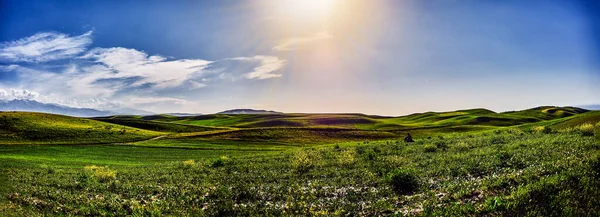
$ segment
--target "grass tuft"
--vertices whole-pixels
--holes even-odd
[[[85,170],[91,173],[91,175],[99,180],[99,181],[104,182],[116,179],[117,171],[115,170],[110,169],[107,167],[93,165],[89,165],[84,167]]]

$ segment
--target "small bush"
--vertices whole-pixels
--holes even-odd
[[[356,161],[355,154],[356,156],[356,151],[352,149],[348,149],[343,151],[338,155],[337,160],[338,165],[344,167],[348,167],[354,165]]]
[[[442,149],[446,150],[448,147],[447,143],[445,142],[447,141],[437,141],[433,144],[435,144],[436,148],[441,149]]]
[[[92,166],[86,166],[84,167],[86,171],[90,172],[92,176],[96,178],[100,181],[103,182],[112,180],[116,178],[117,172],[116,170],[112,170],[107,167],[91,165]]]
[[[366,158],[367,159],[371,161],[373,161],[377,159],[377,153],[374,151],[370,149],[364,152],[364,154]]]
[[[232,160],[228,157],[226,156],[222,156],[216,159],[211,163],[211,167],[215,168],[224,166]]]
[[[544,127],[544,130],[543,128],[542,133],[547,134],[549,134],[553,132],[553,130],[549,127]]]
[[[185,160],[187,161],[183,161],[183,167],[186,168],[190,168],[196,165],[196,162],[193,160]]]
[[[304,150],[302,151],[296,151],[292,157],[292,161],[291,163],[294,170],[299,173],[305,173],[307,172],[318,165],[321,159],[320,155],[317,152],[313,151]]]
[[[584,123],[586,124],[579,125],[577,128],[577,129],[581,134],[583,136],[594,136],[594,127],[593,125],[589,123]]]
[[[531,130],[535,133],[540,133],[546,129],[546,127],[542,126],[537,126],[535,127]]]
[[[414,193],[418,189],[420,185],[419,181],[414,171],[410,170],[402,169],[397,169],[388,173],[385,178],[385,181],[390,184],[395,192],[401,195],[405,195]]]
[[[424,151],[428,153],[431,152],[435,152],[437,149],[438,148],[434,145],[430,144],[424,146]]]

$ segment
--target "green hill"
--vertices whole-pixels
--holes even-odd
[[[92,118],[95,120],[115,124],[149,130],[161,132],[194,132],[215,130],[219,128],[198,126],[192,125],[181,124],[166,122],[153,121],[145,120],[141,118]]]
[[[598,123],[600,123],[600,111],[592,111],[582,114],[578,115],[569,117],[564,119],[561,119],[561,121],[553,123],[551,126],[554,128],[559,129],[570,128],[579,126],[585,124],[590,124],[594,125]]]
[[[434,127],[443,127],[469,125],[492,126],[512,126],[558,119],[569,117],[587,112],[588,110],[572,107],[560,107],[544,106],[525,110],[499,113],[482,108],[461,110],[446,112],[426,112],[397,117],[372,116],[361,114],[238,114],[217,114],[186,117],[179,117],[160,115],[141,117],[140,119],[199,126],[247,128],[284,127],[333,127],[353,129],[380,130],[405,130],[413,128]]]
[[[162,133],[113,124],[98,121],[89,119],[50,114],[26,112],[0,112],[0,144],[80,144],[103,143],[124,142],[137,141],[147,139],[161,135]]]
[[[367,130],[332,128],[252,128],[250,129],[227,130],[216,132],[207,132],[183,134],[173,136],[168,138],[205,140],[216,141],[222,140],[237,141],[268,142],[297,143],[316,143],[325,142],[348,141],[380,140],[383,139],[397,139],[403,136],[392,132],[383,131]]]
[[[588,112],[589,110],[573,107],[567,107],[546,106],[542,106],[534,108],[518,111],[503,112],[501,114],[513,116],[531,117],[540,119],[544,120],[548,120],[567,117]]]

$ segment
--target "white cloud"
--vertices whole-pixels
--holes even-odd
[[[82,35],[73,37],[55,33],[51,36],[40,34],[13,42],[5,43],[0,58],[17,61],[40,62],[64,58],[72,60],[68,65],[58,65],[54,63],[22,64],[0,65],[0,71],[13,72],[18,76],[17,87],[22,88],[16,92],[0,89],[0,99],[19,98],[35,99],[40,102],[53,103],[75,107],[85,107],[101,109],[108,109],[129,106],[141,106],[142,109],[167,107],[171,105],[192,105],[193,101],[186,101],[185,96],[191,96],[184,91],[198,91],[208,86],[212,87],[206,91],[218,91],[218,87],[228,88],[229,82],[243,82],[247,80],[260,80],[281,77],[282,73],[276,73],[285,66],[287,62],[275,56],[256,55],[258,56],[229,58],[213,61],[198,59],[178,59],[168,58],[158,55],[151,55],[139,50],[120,47],[86,49],[92,31]],[[28,55],[16,54],[16,50]],[[79,46],[65,46],[78,44],[74,42],[79,42]]]
[[[266,79],[280,77],[283,75],[274,73],[275,72],[281,69],[285,66],[287,62],[278,58],[274,56],[255,56],[249,59],[261,61],[259,65],[253,69],[253,71],[245,74],[245,77],[249,79]]]
[[[151,56],[143,52],[132,49],[118,47],[114,48],[95,48],[80,58],[90,59],[103,64],[114,72],[110,73],[103,73],[103,78],[125,78],[138,77],[142,78],[131,85],[138,86],[149,83],[154,85],[158,88],[167,88],[179,86],[194,73],[202,73],[203,69],[206,68],[211,61],[195,59],[183,59],[170,61],[163,57],[155,55]]]
[[[23,100],[33,100],[37,98],[40,94],[34,91],[32,91],[24,89],[9,89],[8,91],[3,89],[0,89],[0,99],[5,100],[12,100],[16,99]]]
[[[62,33],[48,32],[39,33],[29,37],[10,42],[2,43],[0,46],[0,60],[16,62],[44,62],[68,58],[75,56],[85,51],[87,46],[92,42],[91,37],[92,31],[90,31],[78,36],[70,36]]]
[[[177,98],[169,97],[130,97],[132,98],[128,98],[128,102],[132,104],[143,104],[154,103],[169,102],[178,104],[185,103],[188,101],[186,100]]]
[[[320,32],[310,36],[300,37],[295,37],[286,39],[281,43],[274,47],[272,49],[276,51],[287,51],[297,49],[299,46],[315,41],[323,40],[332,38],[333,36],[327,32]]]

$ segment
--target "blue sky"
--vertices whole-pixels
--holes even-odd
[[[29,99],[72,106],[105,109],[128,107],[158,112],[188,112],[211,113],[233,108],[255,108],[294,112],[355,112],[389,115],[483,107],[498,111],[522,109],[542,105],[578,105],[600,103],[600,80],[598,70],[598,24],[597,5],[586,1],[547,0],[509,1],[432,0],[428,1],[291,0],[224,1],[12,1],[0,0],[0,99]]]

